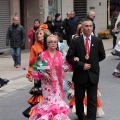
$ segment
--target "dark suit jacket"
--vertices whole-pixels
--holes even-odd
[[[105,60],[105,52],[102,41],[101,39],[94,36],[91,36],[91,43],[90,52],[90,56],[89,60],[86,60],[85,58],[86,52],[84,42],[83,36],[80,36],[80,37],[73,39],[70,47],[69,48],[66,58],[67,60],[73,67],[74,72],[73,73],[73,77],[72,79],[74,83],[86,84],[86,83],[88,79],[88,76],[93,84],[97,84],[99,80],[99,70],[100,72],[99,62],[103,60],[104,58]],[[91,66],[90,70],[84,70],[83,68],[85,63],[87,63],[91,64]],[[80,61],[79,62],[75,62],[74,59],[74,57],[79,57]]]

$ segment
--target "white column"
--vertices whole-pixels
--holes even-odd
[[[105,31],[107,27],[107,0],[87,0],[87,12],[90,11],[95,11],[96,13],[96,17],[94,22],[95,22],[96,27],[95,32],[96,30],[96,37],[98,34],[98,32],[103,31]]]
[[[62,0],[62,19],[66,18],[66,13],[69,11],[73,11],[74,6],[73,5],[73,0]]]
[[[48,14],[48,0],[43,0],[44,12],[43,17],[44,21],[46,21]]]

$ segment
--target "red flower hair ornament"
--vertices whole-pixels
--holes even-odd
[[[47,24],[43,24],[39,26],[41,27],[39,28],[44,29],[48,29],[48,28]]]

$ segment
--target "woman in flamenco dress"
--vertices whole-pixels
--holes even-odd
[[[43,101],[39,103],[35,106],[32,109],[32,114],[29,120],[70,120],[68,116],[70,110],[69,106],[65,103],[64,98],[63,82],[64,76],[64,72],[72,70],[72,67],[65,61],[65,57],[64,56],[60,51],[56,50],[58,42],[58,37],[54,35],[51,35],[47,37],[47,43],[48,49],[40,54],[40,57],[41,61],[47,61],[47,63],[46,67],[49,67],[49,69],[45,71],[47,72],[41,72],[39,71],[33,72],[33,77],[34,75],[34,73],[39,73],[36,75],[35,76],[39,78],[35,80],[41,80],[41,84],[43,97]]]

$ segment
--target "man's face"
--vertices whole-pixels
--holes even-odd
[[[89,16],[93,21],[95,19],[96,15],[97,14],[93,13]]]
[[[69,11],[67,14],[67,18],[70,18],[71,17],[71,13]]]
[[[71,13],[71,18],[74,18],[75,17],[75,13]]]
[[[93,26],[92,21],[84,21],[82,24],[82,30],[84,35],[88,37],[90,36],[93,30]]]
[[[16,17],[14,17],[13,21],[14,25],[18,25],[19,23],[19,19]]]

